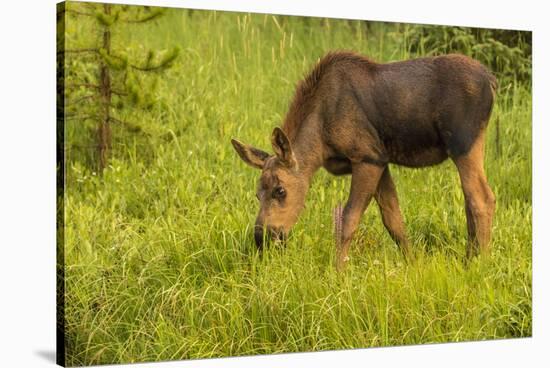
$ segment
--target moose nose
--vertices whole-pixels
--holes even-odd
[[[255,227],[254,236],[255,242],[258,249],[261,250],[263,249],[264,237],[264,232],[263,227],[257,226]]]
[[[259,250],[263,250],[264,242],[267,242],[272,239],[283,241],[286,240],[286,234],[280,229],[274,228],[269,226],[265,226],[256,225],[255,227],[254,236],[256,245]],[[265,234],[263,233],[265,228]]]
[[[275,235],[276,238],[276,233],[273,228],[269,226],[256,224],[255,226],[255,230],[254,235],[256,245],[259,250],[262,250],[265,244],[269,242]]]

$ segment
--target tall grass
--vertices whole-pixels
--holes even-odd
[[[417,262],[407,266],[383,227],[374,204],[367,211],[354,242],[348,270],[342,274],[335,273],[331,210],[348,196],[349,177],[333,177],[322,170],[316,175],[306,201],[306,208],[285,249],[269,248],[260,260],[254,249],[251,228],[257,209],[254,191],[258,173],[241,163],[228,141],[231,136],[267,149],[272,128],[281,123],[297,80],[329,49],[353,49],[382,62],[412,57],[409,38],[396,25],[355,21],[180,10],[172,10],[154,26],[116,28],[112,40],[129,48],[181,46],[182,55],[174,68],[159,81],[157,106],[142,114],[127,109],[125,119],[138,122],[146,134],[119,136],[111,165],[100,179],[88,168],[83,154],[69,153],[65,199],[65,256],[67,364],[79,365],[212,357],[520,337],[531,336],[531,87],[512,81],[501,86],[487,137],[486,166],[490,184],[497,197],[492,258],[463,265],[466,243],[466,222],[458,174],[451,163],[419,170],[392,168]],[[91,37],[85,22],[69,21],[67,39],[76,46],[84,47]],[[83,143],[87,138],[86,127],[67,122],[67,145]],[[500,125],[500,150],[496,144],[496,118]]]

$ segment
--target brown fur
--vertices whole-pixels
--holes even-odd
[[[295,139],[302,122],[306,119],[308,115],[315,107],[315,103],[314,98],[320,84],[322,77],[329,72],[332,67],[341,66],[345,63],[367,64],[372,62],[370,59],[352,52],[347,52],[332,52],[327,54],[319,61],[308,75],[302,80],[298,82],[294,96],[291,103],[283,125],[283,129],[291,141]]]
[[[377,63],[363,56],[349,52],[334,52],[321,59],[306,78],[298,84],[282,129],[276,128],[272,134],[273,157],[265,152],[234,140],[232,142],[240,157],[252,166],[263,170],[257,195],[261,203],[256,223],[255,238],[259,248],[263,245],[264,230],[276,238],[284,237],[298,219],[312,175],[321,167],[335,175],[352,174],[350,195],[343,212],[341,245],[338,250],[337,267],[343,269],[351,240],[364,211],[373,197],[377,201],[385,228],[407,256],[411,254],[394,184],[388,167],[389,163],[413,167],[422,167],[437,164],[451,157],[458,168],[465,196],[470,244],[467,253],[470,258],[479,247],[484,253],[488,248],[494,205],[494,196],[487,184],[483,169],[484,132],[491,113],[497,81],[486,68],[476,61],[461,55],[450,55],[384,64]]]
[[[454,161],[458,169],[465,199],[465,207],[467,219],[467,225],[469,242],[467,252],[467,257],[470,258],[481,251],[482,255],[488,255],[492,223],[496,202],[495,197],[487,182],[483,166],[484,137],[485,133],[483,130],[473,145],[469,153],[463,156],[455,158]]]
[[[378,204],[384,226],[392,238],[401,248],[406,255],[410,255],[410,249],[406,235],[406,231],[399,205],[396,189],[393,180],[391,176],[389,167],[386,167],[379,182],[375,197]]]

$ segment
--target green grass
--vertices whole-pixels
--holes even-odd
[[[333,177],[319,170],[307,197],[306,207],[285,249],[270,248],[261,260],[256,254],[251,229],[258,207],[254,192],[258,173],[241,162],[229,142],[231,136],[268,150],[270,131],[281,123],[297,80],[328,50],[345,48],[362,52],[382,62],[409,58],[408,41],[394,24],[356,22],[240,14],[172,10],[155,25],[118,28],[113,36],[114,43],[136,49],[143,45],[158,48],[181,47],[181,55],[175,66],[160,78],[157,95],[158,105],[149,111],[124,110],[122,118],[137,122],[148,135],[114,135],[115,154],[101,179],[75,153],[67,156],[67,185],[64,200],[67,364],[78,365],[181,359],[461,341],[532,336],[531,301],[531,87],[512,82],[501,85],[487,140],[486,167],[490,184],[497,197],[491,259],[462,264],[466,246],[466,222],[458,174],[450,161],[436,167],[416,170],[392,167],[407,227],[418,262],[407,266],[383,227],[374,202],[368,209],[353,243],[349,268],[340,275],[334,269],[335,249],[332,232],[332,209],[347,198],[350,177]],[[69,45],[84,46],[91,41],[86,22],[71,22],[67,28]],[[67,122],[68,146],[90,133],[75,122]],[[497,156],[495,133],[497,116],[500,123],[501,153]]]

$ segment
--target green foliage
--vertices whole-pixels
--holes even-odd
[[[166,9],[160,8],[151,9],[150,7],[143,7],[138,9],[137,9],[139,13],[137,17],[131,20],[130,21],[130,22],[137,23],[144,23],[158,18],[164,14]]]
[[[171,67],[179,55],[181,51],[179,47],[174,47],[174,48],[165,52],[164,53],[161,58],[159,62],[160,68],[165,69]]]
[[[128,60],[126,56],[113,56],[113,54],[109,54],[104,48],[99,48],[99,53],[101,57],[103,62],[109,66],[112,70],[120,71],[122,70],[126,70],[128,67]]]
[[[141,66],[133,65],[132,67],[137,70],[144,71],[162,71],[166,69],[171,67],[176,59],[179,55],[180,51],[180,47],[175,47],[169,50],[164,50],[160,53],[150,50],[147,54],[145,61]]]
[[[531,33],[522,31],[511,31],[457,27],[446,27],[419,25],[404,25],[403,35],[408,41],[410,52],[422,55],[434,55],[452,53],[461,53],[473,57],[488,66],[501,80],[512,81],[517,80],[530,83],[531,77]]]
[[[149,109],[153,107],[156,102],[154,95],[157,91],[158,81],[155,79],[149,84],[144,89],[145,82],[143,82],[139,75],[132,71],[128,71],[126,76],[125,85],[127,93],[127,100],[133,106],[141,108]]]
[[[158,101],[147,109],[136,109],[131,102],[120,107],[119,119],[138,122],[144,134],[119,135],[112,161],[101,179],[81,161],[85,152],[67,152],[67,187],[64,199],[67,351],[68,365],[79,365],[197,358],[522,337],[532,336],[531,247],[532,212],[531,193],[531,83],[518,79],[500,89],[488,133],[485,165],[490,183],[497,197],[491,260],[476,260],[466,268],[462,262],[466,246],[466,222],[459,178],[452,162],[419,170],[391,167],[417,263],[407,266],[384,228],[374,203],[368,208],[352,247],[350,268],[342,275],[335,272],[331,214],[334,207],[347,199],[350,177],[334,177],[321,170],[314,178],[303,213],[285,249],[271,247],[260,259],[254,249],[252,227],[258,207],[253,193],[259,173],[240,162],[230,143],[231,136],[269,151],[272,127],[280,125],[296,84],[318,58],[331,49],[352,49],[383,62],[432,53],[430,49],[412,51],[402,25],[357,21],[179,10],[171,9],[153,25],[118,27],[113,37],[127,53],[128,59],[146,61],[148,50],[171,50],[176,44],[182,51],[160,78],[126,69],[126,99]],[[74,21],[67,24],[67,43],[80,48],[90,44],[89,24]],[[69,148],[87,134],[82,125],[67,123],[67,141]],[[67,72],[83,75],[93,63],[82,59],[68,64]],[[499,121],[501,148],[497,154],[496,121]],[[433,27],[431,32],[450,33],[449,27]],[[156,80],[156,88],[139,88]],[[152,56],[156,61],[163,58],[161,53]],[[73,98],[85,92],[75,89]]]
[[[120,10],[115,11],[113,14],[107,14],[102,11],[97,10],[95,13],[95,17],[96,19],[99,23],[100,24],[105,27],[109,27],[116,23],[119,19],[120,15]]]
[[[82,25],[77,33],[71,33],[74,29],[69,29],[69,42],[65,43],[66,83],[76,88],[67,89],[65,110],[67,118],[81,124],[78,142],[71,141],[75,148],[83,147],[85,152],[94,146],[108,145],[110,150],[111,142],[96,142],[100,137],[95,126],[105,119],[105,111],[109,112],[109,131],[116,122],[121,123],[124,131],[117,131],[115,135],[117,141],[125,141],[128,133],[142,132],[141,121],[137,123],[120,119],[128,109],[150,109],[157,103],[156,92],[157,80],[161,73],[169,69],[178,57],[180,50],[178,46],[159,51],[153,49],[143,50],[141,45],[128,46],[118,38],[125,29],[133,29],[144,26],[149,22],[157,20],[165,13],[164,9],[88,3],[78,3],[68,2],[67,22],[75,27],[77,21]],[[102,82],[101,72],[102,66],[107,66],[109,77],[106,87]],[[90,155],[85,155],[87,159],[81,160],[91,167],[97,167],[96,160]],[[76,39],[90,33],[91,37]],[[105,95],[111,96],[109,100],[100,97]],[[140,48],[139,53],[133,52],[136,48]],[[142,74],[152,75],[147,77]]]

